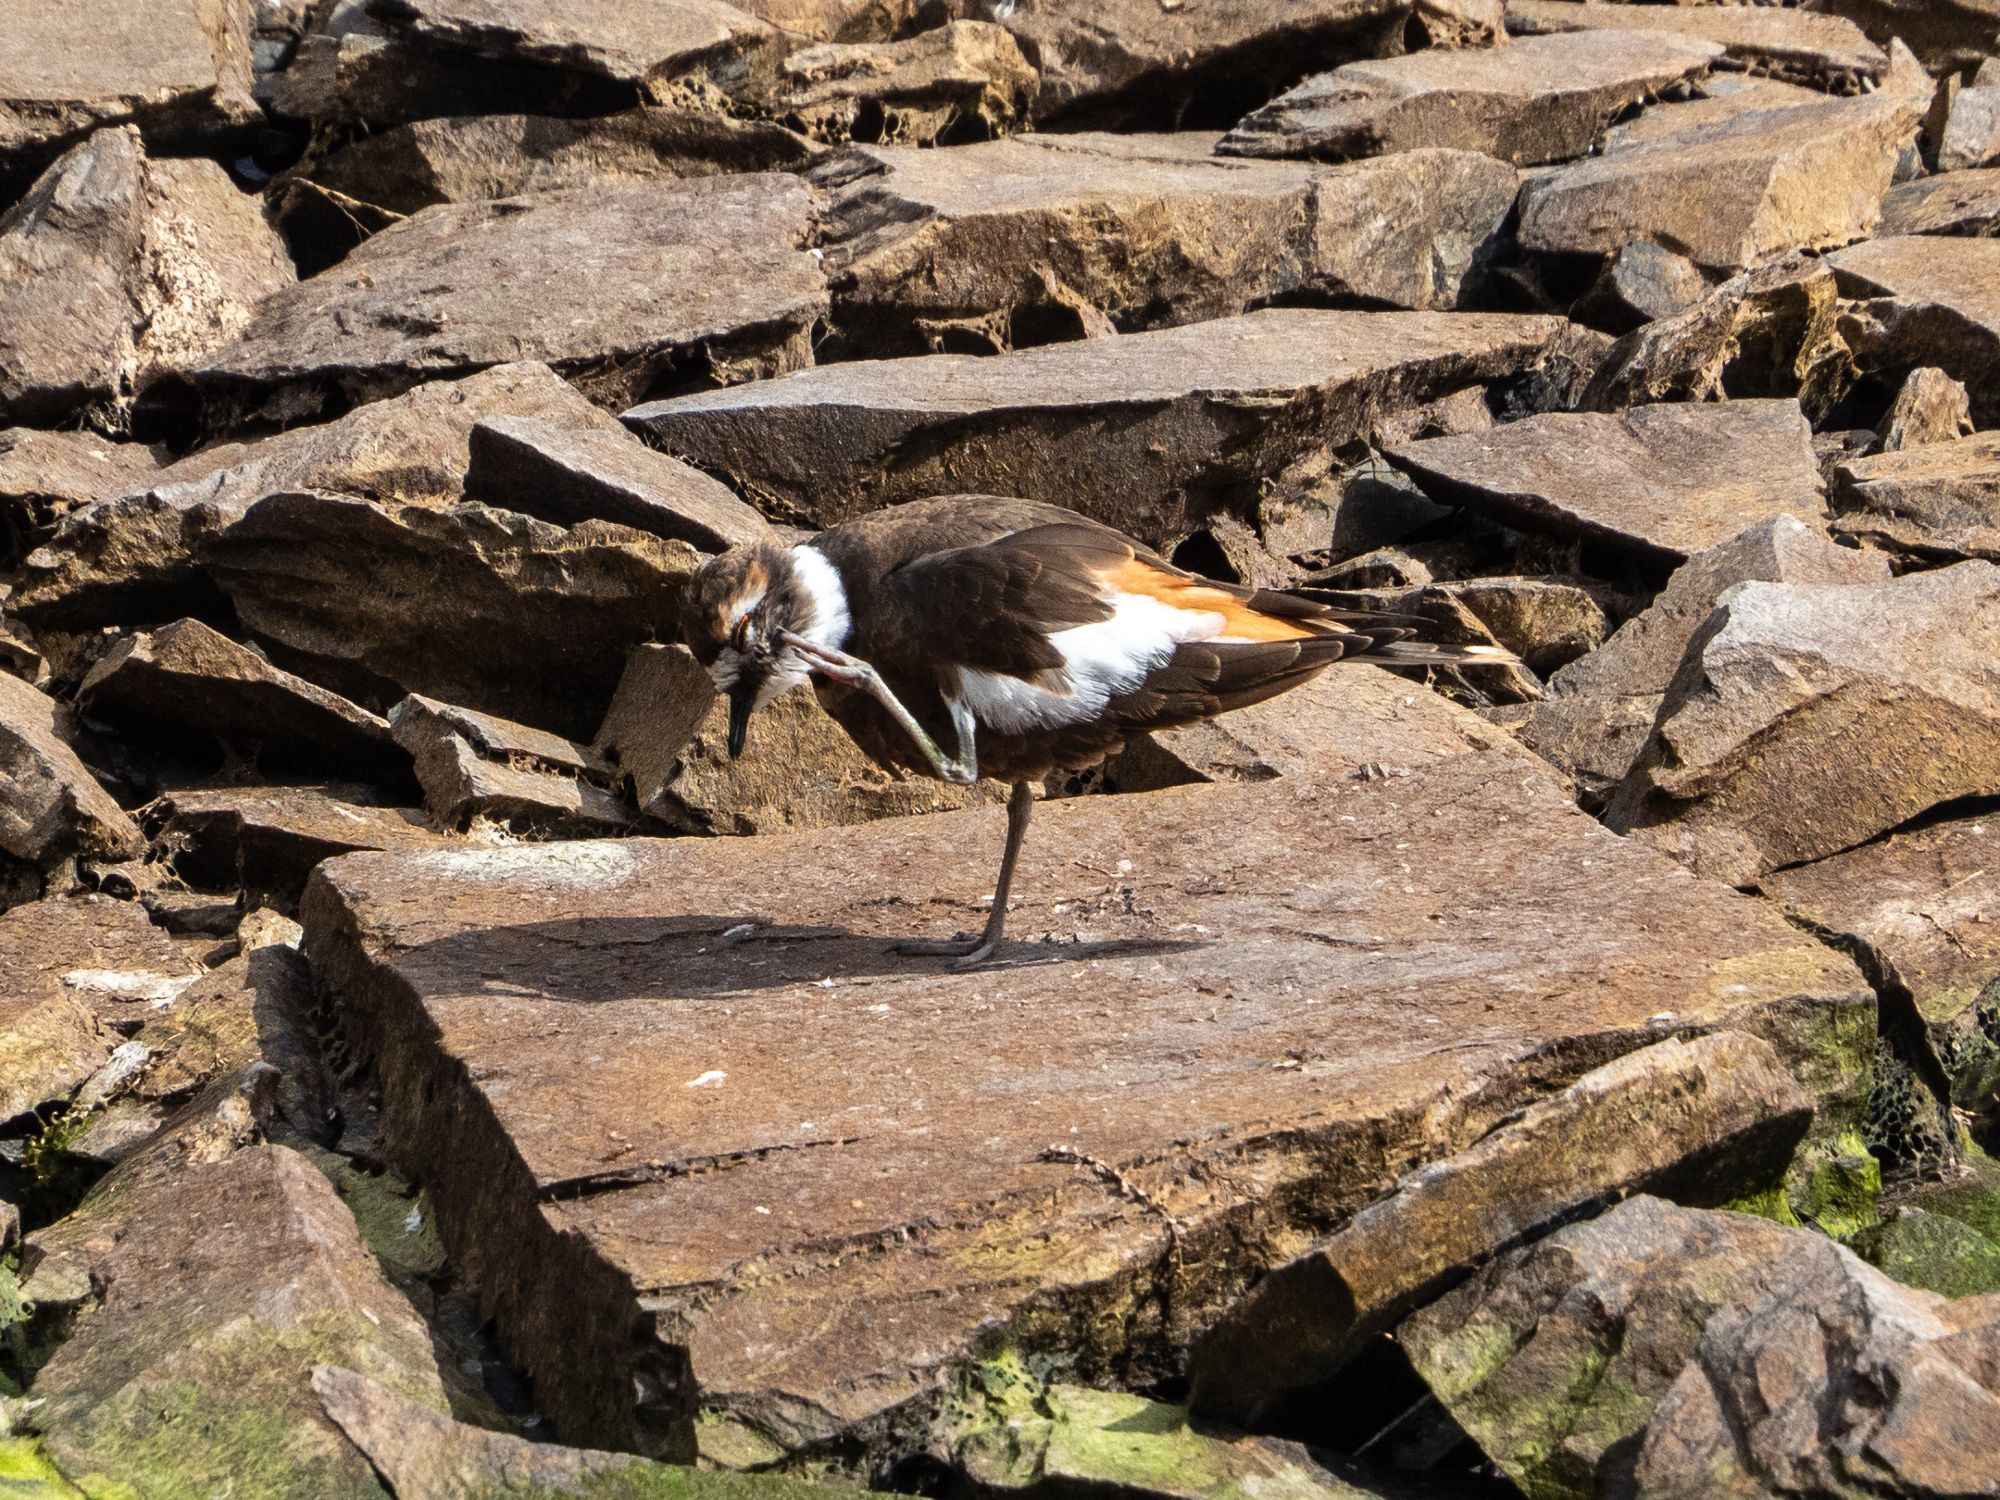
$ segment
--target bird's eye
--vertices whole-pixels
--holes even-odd
[[[730,639],[730,646],[738,652],[745,652],[750,648],[754,634],[751,622],[751,617],[747,612],[737,618]]]

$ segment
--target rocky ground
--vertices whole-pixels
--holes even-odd
[[[1469,0],[4,0],[0,49],[0,1491],[52,1500],[913,1494],[1415,1499],[2000,1494],[2000,983],[2000,10],[1992,0],[1812,0],[1804,7]],[[731,762],[707,679],[674,637],[680,588],[705,554],[919,497],[983,491],[1066,503],[1213,575],[1415,612],[1445,641],[1505,644],[1523,665],[1411,678],[1358,667],[1046,788],[1000,963],[965,974],[891,952],[895,938],[976,927],[999,839],[995,791],[886,778],[800,693],[761,716]]]

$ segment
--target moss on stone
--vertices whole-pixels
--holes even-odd
[[[1907,1205],[1855,1238],[1853,1248],[1869,1262],[1899,1282],[1954,1298],[2000,1291],[2000,1243],[1960,1220]]]
[[[37,1441],[26,1438],[0,1438],[0,1494],[11,1500],[86,1500],[84,1493],[68,1482],[49,1460]]]
[[[391,1278],[431,1276],[444,1267],[445,1255],[427,1195],[393,1172],[366,1172],[345,1156],[310,1145],[301,1152],[326,1175],[352,1214],[362,1237]]]
[[[1752,1215],[1789,1227],[1800,1227],[1800,1222],[1783,1187],[1775,1186],[1760,1192],[1748,1195],[1720,1206],[1725,1210]]]
[[[1843,1242],[1877,1221],[1882,1179],[1882,1167],[1858,1131],[1848,1129],[1829,1142],[1803,1148],[1787,1185],[1792,1209],[1799,1220]]]

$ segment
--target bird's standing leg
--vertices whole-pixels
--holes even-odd
[[[976,967],[992,955],[1003,934],[1012,878],[1030,818],[1034,801],[1030,782],[1014,782],[1009,801],[1006,841],[990,914],[979,938],[949,941],[910,941],[897,945],[897,951],[913,955],[954,957],[958,960],[954,967],[965,969]]]
[[[954,707],[953,716],[959,739],[957,758],[946,756],[870,664],[846,653],[817,645],[792,632],[780,631],[780,641],[806,659],[818,673],[869,694],[896,720],[931,764],[940,778],[952,784],[971,785],[979,779],[971,718]]]

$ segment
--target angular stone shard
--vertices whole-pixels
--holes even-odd
[[[994,358],[943,356],[828,366],[782,380],[653,403],[627,413],[626,420],[655,446],[725,478],[767,515],[819,528],[888,503],[959,491],[1013,494],[1065,504],[1154,544],[1174,541],[1213,510],[1248,506],[1260,483],[1296,461],[1364,435],[1388,413],[1469,387],[1548,369],[1559,385],[1565,363],[1584,356],[1560,319],[1476,314],[1363,313],[1302,310],[1268,310],[1188,327],[1025,350]]]
[[[4,41],[0,41],[0,174],[37,171],[62,148],[98,126],[137,123],[151,144],[181,149],[221,146],[259,121],[261,115],[251,96],[251,61],[246,11],[224,0],[160,0],[160,4],[135,7],[122,0],[23,0],[8,7]]]
[[[1025,136],[940,152],[900,147],[859,147],[816,168],[814,178],[835,189],[825,232],[838,347],[849,353],[981,352],[1119,329],[1130,331],[1223,317],[1278,299],[1349,297],[1420,309],[1457,306],[1480,255],[1513,208],[1516,174],[1491,158],[1460,152],[1422,152],[1339,168],[1219,159],[1211,153],[1216,137],[1206,134]]]
[[[1845,1036],[1873,1002],[1849,963],[1758,904],[1697,880],[1586,818],[1551,777],[1504,752],[1455,756],[1407,777],[1306,776],[1271,785],[1176,787],[1132,805],[1089,796],[1045,805],[1023,853],[1006,972],[957,973],[889,951],[897,938],[950,932],[975,918],[1001,823],[996,809],[746,840],[601,841],[348,859],[322,869],[304,905],[308,950],[381,1068],[386,1150],[432,1189],[448,1243],[507,1248],[477,1257],[489,1295],[546,1408],[574,1440],[687,1455],[698,1388],[707,1432],[735,1429],[770,1460],[852,1436],[879,1452],[994,1343],[1077,1355],[1077,1379],[1165,1370],[1259,1263],[1285,1260],[1421,1163],[1458,1154],[1521,1104],[1659,1036],[1728,1028],[1764,1035],[1816,1091],[1853,1086]]]
[[[1972,84],[1960,91],[1951,106],[1948,120],[1938,145],[1937,170],[1941,173],[2000,165],[2000,64],[1990,59],[1982,65]]]
[[[601,403],[626,405],[660,386],[695,379],[730,381],[779,374],[810,362],[810,329],[827,308],[822,275],[807,245],[815,213],[815,195],[793,177],[756,174],[659,183],[609,183],[487,203],[439,205],[372,237],[339,264],[262,303],[247,336],[189,365],[175,382],[155,383],[140,404],[140,416],[219,430],[251,419],[297,420],[402,392],[422,382],[523,359],[544,361]]]
[[[1893,187],[1883,199],[1883,216],[1877,232],[1883,237],[1926,234],[1993,236],[2000,233],[2000,168],[1986,168],[1916,179]]]
[[[1680,314],[1701,301],[1711,287],[1706,277],[1691,260],[1646,241],[1626,245],[1610,257],[1589,292],[1572,307],[1572,316],[1621,334],[1650,322]]]
[[[1934,367],[1920,367],[1909,374],[1877,427],[1879,452],[1893,452],[1925,444],[1943,442],[1968,436],[1974,431],[1968,395],[1963,385]]]
[[[1833,469],[1832,501],[1838,531],[1878,545],[1932,559],[1984,558],[2000,562],[2000,434],[1984,433],[1952,441],[1841,461]]]
[[[1602,646],[1553,674],[1546,700],[1529,706],[1510,726],[1523,741],[1575,779],[1585,806],[1601,807],[1629,771],[1646,743],[1666,692],[1690,642],[1711,617],[1722,594],[1747,581],[1835,584],[1887,583],[1891,572],[1883,556],[1833,544],[1820,530],[1791,515],[1780,515],[1694,556],[1678,568],[1649,607],[1622,625]]]
[[[1363,1211],[1333,1239],[1267,1274],[1197,1345],[1190,1360],[1194,1409],[1248,1425],[1287,1391],[1321,1382],[1455,1275],[1597,1203],[1635,1192],[1666,1192],[1711,1206],[1775,1186],[1812,1120],[1813,1106],[1765,1041],[1727,1031],[1688,1042],[1666,1041],[1627,1055],[1581,1078],[1563,1093],[1531,1107],[1457,1157],[1428,1166],[1400,1184],[1395,1194]],[[1583,1161],[1573,1154],[1586,1141]]]
[[[1915,236],[1874,239],[1828,257],[1844,295],[1877,299],[1843,321],[1843,333],[1864,368],[1890,372],[1935,365],[1966,386],[1972,397],[1974,418],[1984,427],[2000,422],[2000,240]]]
[[[1527,38],[1506,47],[1452,51],[1427,50],[1389,59],[1352,63],[1304,83],[1245,118],[1216,147],[1223,154],[1344,160],[1428,147],[1482,152],[1522,166],[1567,160],[1588,153],[1614,119],[1674,83],[1698,77],[1724,52],[1715,42],[1656,33],[1595,30]]]
[[[329,424],[296,428],[247,443],[225,443],[193,454],[65,519],[51,545],[30,554],[13,607],[36,624],[69,629],[168,622],[210,598],[192,560],[197,542],[240,517],[253,502],[282,490],[325,489],[369,499],[433,505],[452,505],[462,497],[469,461],[469,431],[482,419],[503,415],[539,418],[564,429],[615,429],[616,422],[542,364],[504,364],[455,381],[433,381],[395,398],[367,404]]]
[[[0,851],[29,864],[46,867],[76,854],[115,861],[135,856],[144,845],[137,827],[83,764],[65,738],[70,730],[69,713],[53,700],[13,675],[0,671]]]
[[[1473,508],[1513,525],[1600,540],[1677,560],[1719,544],[1758,521],[1780,514],[1819,516],[1825,512],[1824,489],[1812,449],[1810,429],[1795,400],[1748,400],[1709,404],[1668,404],[1634,408],[1622,414],[1548,413],[1473,434],[1432,439],[1388,450],[1390,461],[1414,479],[1434,503]]]
[[[240,1488],[254,1474],[262,1494],[289,1499],[382,1494],[367,1460],[324,1415],[310,1383],[313,1365],[327,1361],[369,1369],[404,1395],[434,1409],[446,1404],[427,1329],[406,1300],[389,1285],[327,1178],[301,1155],[282,1146],[251,1146],[213,1159],[138,1158],[117,1171],[74,1215],[30,1237],[23,1257],[28,1287],[82,1278],[89,1310],[36,1375],[35,1423],[51,1456],[66,1469],[141,1492],[217,1493]]]
[[[239,191],[216,163],[193,160],[147,160],[136,128],[96,133],[53,164],[26,197],[0,217],[0,422],[68,423],[84,416],[114,429],[136,390],[148,380],[197,361],[244,330],[259,299],[294,282],[291,263],[256,199]]]
[[[771,538],[769,522],[721,483],[648,447],[617,426],[576,429],[530,418],[499,417],[481,423],[472,431],[465,491],[469,498],[565,527],[596,519],[682,541],[706,552],[722,552],[734,545]]]
[[[963,14],[1007,26],[1043,77],[1036,118],[1153,129],[1194,116],[1192,124],[1222,128],[1244,109],[1283,90],[1305,74],[1354,58],[1381,56],[1399,50],[1410,7],[1399,0],[1308,0],[1302,5],[1259,0],[1225,6],[1164,6],[1150,0],[964,0]]]
[[[964,143],[1007,135],[1026,121],[1038,92],[1039,76],[1009,32],[988,22],[957,20],[897,42],[829,43],[794,51],[781,62],[772,95],[764,107],[793,129],[814,140],[835,143],[856,140],[915,146]]]
[[[1670,851],[1705,875],[1734,883],[1750,882],[1773,869],[1848,849],[1941,804],[2000,786],[2000,706],[1989,668],[2000,649],[2000,567],[1972,562],[1861,587],[1748,583],[1728,594],[1682,666],[1644,755],[1610,803],[1609,825]]]
[[[1806,10],[1733,5],[1643,6],[1592,0],[1508,0],[1508,27],[1517,36],[1590,29],[1667,32],[1681,37],[1719,43],[1725,50],[1727,65],[1837,93],[1854,94],[1883,79],[1889,70],[1890,56],[1847,19]]]
[[[184,620],[162,630],[127,638],[97,663],[79,688],[79,700],[93,717],[106,719],[139,736],[174,741],[189,731],[236,748],[245,758],[277,768],[315,767],[400,784],[408,778],[408,759],[391,740],[389,723],[342,698],[278,668],[254,652],[196,620]]]
[[[2000,11],[1991,0],[1818,0],[1817,8],[1852,21],[1873,39],[1887,46],[1891,38],[1901,38],[1933,72],[1977,68],[1987,56],[2000,52]]]
[[[386,708],[410,692],[423,692],[574,737],[590,734],[602,717],[630,648],[648,639],[671,639],[677,630],[680,588],[700,559],[689,545],[595,520],[566,529],[473,503],[445,509],[383,505],[339,495],[301,492],[270,495],[201,545],[201,565],[231,599],[245,628],[284,664],[367,705]]]
[[[87,432],[55,432],[26,428],[0,429],[0,565],[10,565],[31,547],[46,539],[50,528],[67,513],[102,498],[140,486],[162,466],[156,450],[134,443],[113,442]]]
[[[397,743],[411,755],[428,810],[439,827],[463,830],[477,818],[521,832],[575,836],[624,831],[637,821],[637,811],[622,798],[585,778],[608,779],[608,773],[587,748],[556,736],[414,695],[391,711]]]
[[[1700,81],[1696,97],[1658,103],[1617,124],[1604,134],[1604,149],[1609,150],[1670,139],[1738,119],[1745,114],[1825,102],[1826,96],[1816,89],[1738,73],[1718,72]]]
[[[292,910],[311,872],[322,860],[357,851],[422,850],[449,846],[449,841],[429,827],[421,810],[373,805],[363,787],[279,787],[190,789],[168,792],[145,809],[156,849],[182,879],[200,889],[245,891],[251,903]]]
[[[1913,136],[1922,112],[1911,99],[1887,93],[1751,113],[1664,139],[1624,146],[1592,159],[1531,176],[1523,187],[1519,233],[1521,245],[1534,252],[1608,255],[1637,240],[1658,243],[1711,270],[1733,275],[1793,250],[1848,244],[1873,230],[1901,153]]]

